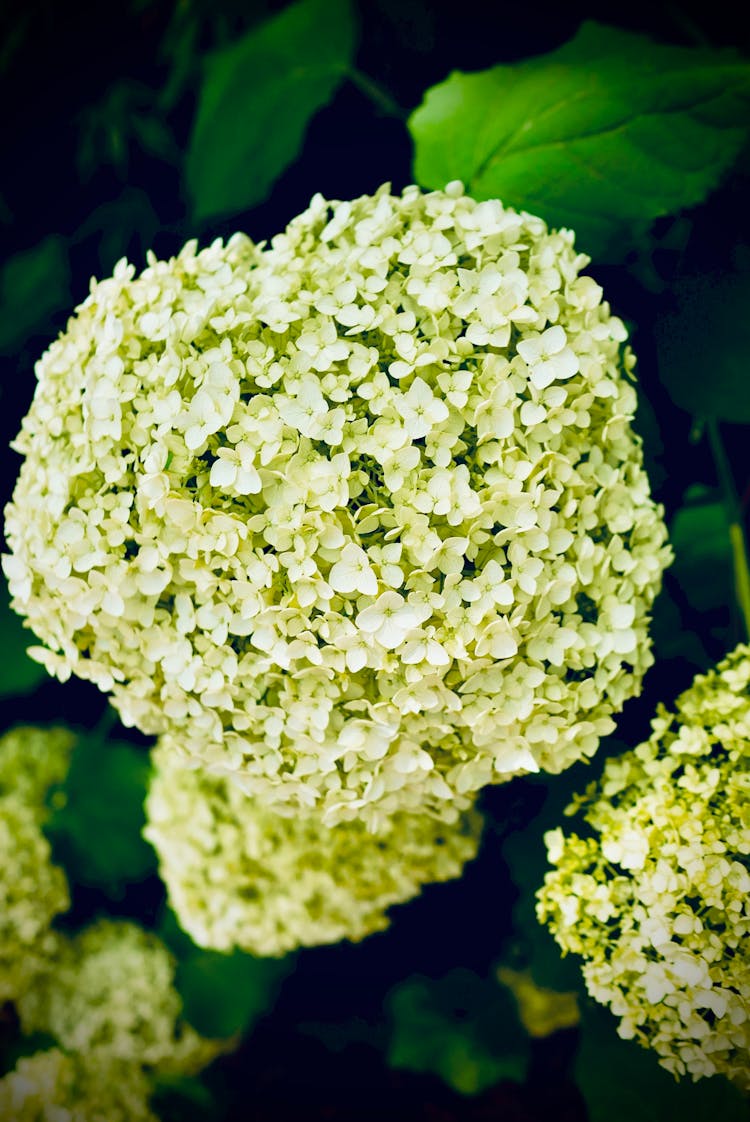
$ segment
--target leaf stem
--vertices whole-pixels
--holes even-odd
[[[107,705],[95,727],[91,730],[91,737],[98,742],[105,742],[118,720],[118,714],[110,702],[107,702]]]
[[[400,120],[406,120],[408,113],[398,104],[389,91],[372,78],[355,67],[351,67],[346,69],[346,77],[362,93],[385,115],[394,117]]]
[[[722,492],[729,525],[729,533],[732,551],[736,601],[742,615],[748,640],[750,640],[750,566],[746,540],[742,521],[743,515],[732,472],[716,419],[708,419],[706,423],[707,432]]]

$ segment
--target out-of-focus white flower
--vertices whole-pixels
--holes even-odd
[[[92,1054],[106,1055],[113,1059],[171,1073],[196,1072],[218,1054],[220,1044],[203,1039],[181,1019],[182,1001],[174,985],[176,962],[166,947],[153,933],[125,920],[100,920],[71,938],[59,937],[57,952],[49,967],[17,1003],[22,1027],[26,1033],[41,1032],[53,1036],[66,1051],[86,1057]]]
[[[56,1048],[21,1058],[13,1070],[0,1079],[0,1117],[9,1122],[159,1122],[149,1106],[151,1091],[150,1082],[139,1066],[118,1061],[107,1054],[70,1055]]]

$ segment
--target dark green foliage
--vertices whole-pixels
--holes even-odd
[[[616,1020],[605,1010],[591,1002],[585,1002],[582,1009],[581,1040],[575,1066],[576,1081],[585,1098],[590,1122],[631,1122],[635,1119],[649,1122],[748,1122],[750,1111],[747,1100],[723,1078],[715,1077],[694,1083],[689,1077],[679,1081],[660,1066],[655,1054],[633,1042],[620,1040],[616,1032]]]
[[[70,298],[70,279],[66,245],[63,237],[52,234],[30,248],[7,259],[0,270],[0,352],[6,352],[24,341],[37,328],[47,331],[46,322],[50,316],[66,308]]]
[[[206,59],[196,117],[186,157],[186,173],[194,218],[199,221],[222,214],[244,210],[263,200],[278,177],[298,154],[310,118],[329,101],[344,77],[354,49],[354,22],[348,0],[300,0],[272,19]]]
[[[748,368],[748,354],[750,350],[750,269],[720,274],[700,274],[678,277],[669,300],[669,308],[657,323],[660,377],[676,404],[695,416],[741,423],[750,423],[750,372]]]
[[[155,853],[140,835],[146,819],[143,807],[150,769],[149,758],[145,751],[130,744],[103,740],[93,734],[80,737],[74,749],[69,773],[61,789],[53,793],[51,800],[54,810],[45,828],[57,858],[64,866],[71,882],[98,888],[117,898],[125,885],[142,881],[156,870]]]
[[[23,627],[21,620],[10,608],[7,585],[4,578],[0,578],[0,639],[3,655],[3,667],[0,676],[0,697],[25,694],[35,689],[47,676],[45,669],[26,655],[27,648],[36,642],[33,633]]]
[[[262,959],[237,951],[225,954],[198,947],[179,927],[171,910],[165,909],[159,932],[176,956],[178,964],[175,982],[182,997],[185,1017],[201,1034],[211,1038],[225,1038],[246,1032],[272,1005],[282,980],[293,969],[294,955],[278,959]]]
[[[387,1002],[392,1028],[388,1049],[388,1061],[393,1067],[436,1074],[456,1090],[464,1094],[477,1094],[503,1079],[523,1080],[529,1059],[529,1044],[518,1018],[513,998],[492,979],[480,977],[467,969],[455,969],[442,978],[432,979],[414,975],[390,992]]]
[[[698,611],[710,611],[727,603],[727,591],[732,586],[732,553],[729,532],[729,522],[724,503],[716,493],[705,488],[695,487],[686,495],[686,504],[676,512],[670,526],[670,538],[676,555],[672,572],[692,607]]]

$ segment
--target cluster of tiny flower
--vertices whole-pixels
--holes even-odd
[[[44,802],[48,787],[62,778],[66,771],[73,737],[67,732],[57,729],[46,730],[19,727],[0,737],[0,1003],[17,1000],[27,991],[55,948],[55,937],[50,930],[52,919],[69,908],[68,886],[63,871],[52,863],[50,846],[42,830],[47,813]]]
[[[146,803],[148,823],[144,834],[156,848],[170,903],[180,923],[198,945],[225,952],[237,948],[262,956],[278,956],[298,947],[360,939],[388,925],[387,908],[416,896],[424,884],[459,877],[466,862],[476,856],[482,820],[476,811],[463,814],[458,825],[445,828],[431,816],[400,813],[391,818],[388,832],[373,836],[359,820],[326,828],[316,813],[285,817],[249,798],[227,778],[211,776],[202,769],[188,769],[161,748],[156,750],[154,775]]]
[[[51,928],[53,918],[69,908],[68,886],[63,870],[52,864],[50,846],[43,833],[49,789],[65,778],[75,737],[68,729],[16,728],[0,739],[0,1002],[13,1001],[24,1034],[42,1033],[61,1046],[20,1061],[15,1070],[0,1080],[0,1118],[32,1122],[156,1122],[147,1104],[153,1086],[146,1072],[191,1073],[210,1063],[225,1043],[203,1039],[181,1017],[181,1000],[174,986],[175,960],[156,936],[127,921],[102,920],[71,937]]]
[[[3,560],[15,606],[44,644],[34,654],[61,680],[74,673],[109,691],[122,718],[219,774],[232,773],[247,792],[285,811],[317,805],[329,825],[361,816],[374,830],[398,810],[425,810],[452,820],[482,785],[541,768],[555,773],[593,752],[652,661],[646,624],[669,552],[661,510],[653,503],[631,419],[637,403],[624,325],[611,314],[568,231],[550,232],[541,219],[491,201],[476,203],[452,183],[444,191],[377,194],[333,204],[319,197],[265,248],[240,235],[199,252],[193,242],[168,263],[152,258],[140,277],[123,261],[90,295],[37,366],[38,389],[15,446],[25,457],[5,525],[11,553]]]
[[[69,1054],[54,1048],[19,1059],[14,1070],[0,1079],[0,1118],[9,1122],[159,1122],[148,1106],[150,1086],[146,1075],[138,1068],[105,1055]]]
[[[620,1018],[619,1034],[655,1048],[663,1066],[676,1075],[690,1073],[694,1079],[719,1073],[750,1090],[750,822],[747,809],[750,786],[750,648],[742,645],[677,699],[675,715],[660,707],[649,740],[621,757],[607,761],[601,781],[593,785],[567,809],[570,814],[583,807],[595,837],[565,836],[559,828],[545,835],[552,865],[538,896],[538,917],[547,923],[562,948],[584,956],[583,974],[590,994]]]
[[[71,938],[59,937],[56,954],[17,1004],[21,1026],[27,1034],[38,1032],[52,1036],[64,1050],[86,1056],[91,1054],[104,1055],[156,1071],[177,1074],[197,1072],[217,1055],[222,1045],[202,1038],[181,1017],[182,1001],[174,985],[176,963],[170,952],[157,936],[126,920],[101,919]]]

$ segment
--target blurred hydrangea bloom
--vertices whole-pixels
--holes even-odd
[[[157,851],[170,903],[180,923],[198,945],[221,951],[237,948],[262,956],[279,956],[297,947],[336,942],[344,938],[356,941],[388,925],[387,908],[416,896],[424,884],[460,876],[465,862],[476,856],[482,820],[476,812],[463,813],[457,824],[446,826],[427,815],[403,813],[392,817],[387,833],[372,835],[359,820],[327,828],[316,814],[281,815],[250,798],[227,779],[184,767],[163,749],[156,752],[156,769],[146,804],[148,823],[145,833]]]
[[[52,919],[69,908],[68,885],[63,871],[52,863],[50,846],[42,831],[38,808],[31,806],[14,794],[0,796],[0,1004],[8,1000],[16,1000],[28,991],[56,948],[56,938],[50,929]]]
[[[64,780],[68,770],[75,737],[70,729],[20,726],[7,731],[0,739],[0,796],[12,794],[29,806],[36,808],[43,814],[47,794],[50,789]]]
[[[694,1079],[721,1073],[750,1090],[750,647],[740,646],[711,672],[698,678],[677,701],[675,714],[659,708],[650,739],[622,757],[608,760],[600,782],[591,785],[567,812],[581,808],[594,836],[582,837],[553,829],[545,837],[552,865],[538,896],[538,917],[549,926],[562,948],[584,956],[583,974],[590,994],[620,1018],[619,1034],[655,1048],[663,1066],[676,1075],[690,1073]]]
[[[54,962],[17,1004],[24,1032],[43,1032],[53,1036],[64,1049],[87,1057],[91,1052],[166,1072],[189,1073],[197,1071],[216,1056],[223,1045],[203,1039],[181,1019],[182,1001],[174,986],[175,960],[163,943],[153,934],[128,921],[102,919],[69,939],[61,936]]]
[[[49,788],[63,779],[67,769],[74,737],[68,730],[57,728],[44,729],[20,726],[0,736],[0,1001],[15,1000],[27,991],[56,948],[56,939],[49,928],[54,918],[69,908],[68,884],[63,871],[52,863],[50,846],[41,829],[48,812],[44,802]]]
[[[45,645],[34,653],[61,680],[74,673],[110,692],[122,719],[220,773],[231,773],[251,796],[292,807],[319,805],[328,825],[362,816],[375,830],[392,812],[427,808],[451,821],[482,785],[541,768],[555,773],[593,752],[652,661],[646,624],[668,554],[661,509],[653,503],[631,419],[637,405],[625,328],[611,312],[568,231],[550,232],[542,220],[491,201],[476,203],[455,184],[427,195],[414,187],[332,204],[320,197],[265,249],[239,235],[198,252],[192,242],[172,261],[150,260],[140,277],[124,260],[90,295],[37,366],[38,389],[15,446],[25,457],[5,525],[12,553],[3,560],[16,607]]]
[[[9,1122],[159,1122],[148,1106],[150,1086],[139,1066],[115,1061],[109,1056],[92,1053],[86,1056],[70,1055],[55,1048],[20,1059],[14,1070],[0,1079],[0,1118]]]

